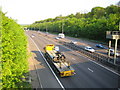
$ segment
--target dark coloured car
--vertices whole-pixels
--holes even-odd
[[[105,47],[101,44],[96,44],[95,46],[99,48],[106,49],[108,48]]]

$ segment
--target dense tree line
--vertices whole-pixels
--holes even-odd
[[[92,39],[97,40],[103,41],[106,40],[106,31],[114,31],[119,30],[120,14],[120,7],[116,5],[111,5],[105,8],[101,7],[96,7],[92,8],[91,12],[85,13],[84,14],[77,12],[75,15],[73,14],[66,16],[58,16],[54,18],[50,18],[43,20],[37,21],[34,23],[28,26],[29,29],[34,30],[46,31],[54,33],[60,33],[62,28],[62,23],[64,27],[64,32],[66,35],[80,38],[80,37]]]
[[[0,27],[2,30],[1,35],[2,33],[2,38],[0,39],[2,43],[0,47],[2,52],[3,53],[0,53],[2,57],[0,61],[0,65],[2,69],[1,75],[2,75],[0,79],[0,85],[2,85],[2,88],[24,88],[29,86],[29,84],[25,82],[23,82],[23,77],[24,79],[27,72],[28,74],[28,70],[27,53],[27,41],[26,37],[24,33],[24,31],[21,26],[17,24],[14,20],[9,18],[5,16],[5,14],[0,11],[0,18],[2,22],[1,21]]]

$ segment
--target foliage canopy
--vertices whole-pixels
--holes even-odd
[[[24,74],[28,72],[28,68],[27,55],[27,41],[26,37],[24,33],[24,31],[21,26],[17,24],[14,20],[9,18],[5,16],[5,14],[0,11],[1,16],[0,16],[2,19],[1,25],[2,31],[2,40],[1,38],[2,42],[1,47],[0,47],[2,51],[2,57],[0,63],[1,61],[2,73],[2,82],[1,84],[3,88],[22,88],[27,86],[22,80],[23,76],[24,78],[25,76]]]
[[[66,35],[80,38],[80,37],[92,39],[97,40],[103,41],[106,40],[106,31],[112,31],[119,30],[120,14],[120,7],[115,5],[112,5],[105,8],[101,7],[95,7],[90,10],[92,11],[84,14],[82,14],[78,12],[75,15],[73,14],[66,16],[58,16],[52,19],[52,18],[47,19],[39,21],[37,21],[34,23],[28,26],[29,29],[34,30],[46,31],[46,27],[48,32],[57,33],[63,32],[62,31],[62,24],[64,27],[64,32]]]

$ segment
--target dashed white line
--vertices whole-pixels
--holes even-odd
[[[69,48],[65,46],[61,46],[71,51],[76,53],[77,55],[81,56],[94,63],[102,67],[103,68],[104,68],[109,71],[110,71],[115,74],[119,76],[120,76],[120,74],[104,66],[92,60],[91,60],[84,56],[76,52]],[[57,44],[57,43],[52,41],[52,42]]]
[[[73,52],[75,52],[77,55],[81,56],[87,59],[88,60],[108,70],[108,71],[111,71],[113,73],[117,75],[120,76],[120,74],[92,60],[91,60],[86,57],[74,51],[73,50],[65,46],[61,46]],[[56,42],[52,41],[51,42],[58,44],[58,43],[56,43]],[[50,40],[49,40],[50,41]]]
[[[110,71],[119,76],[120,76],[120,74],[119,74],[112,70],[96,62],[92,60],[88,59],[89,60],[94,63],[108,70],[109,71]]]
[[[89,68],[87,69],[92,72],[93,72],[93,70]]]
[[[73,58],[71,59],[75,60],[77,59]]]

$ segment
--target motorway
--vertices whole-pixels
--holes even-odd
[[[34,43],[35,45],[33,46],[38,48],[38,50],[32,52],[37,53],[37,55],[39,55],[39,57],[37,57],[40,63],[41,61],[44,66],[45,64],[45,72],[44,69],[40,70],[39,70],[38,74],[41,76],[38,76],[42,79],[41,82],[43,84],[42,87],[45,88],[58,88],[62,86],[65,88],[116,88],[120,87],[120,75],[113,72],[93,62],[88,58],[79,53],[64,46],[59,43],[57,43],[54,39],[44,35],[38,34],[38,32],[32,31],[26,31],[26,35],[27,33],[29,40],[30,38],[32,39],[31,42],[34,41],[33,45]],[[60,47],[60,51],[67,57],[65,58],[71,62],[71,66],[75,69],[75,75],[70,77],[66,77],[62,78],[57,75],[56,74],[57,78],[60,82],[57,81],[56,78],[51,71],[47,65],[45,61],[43,61],[44,59],[42,55],[40,55],[39,50],[44,54],[44,50],[42,49],[48,44],[54,44],[59,46]],[[32,35],[33,33],[35,36],[36,37],[31,37]],[[60,84],[62,85],[59,85]]]

